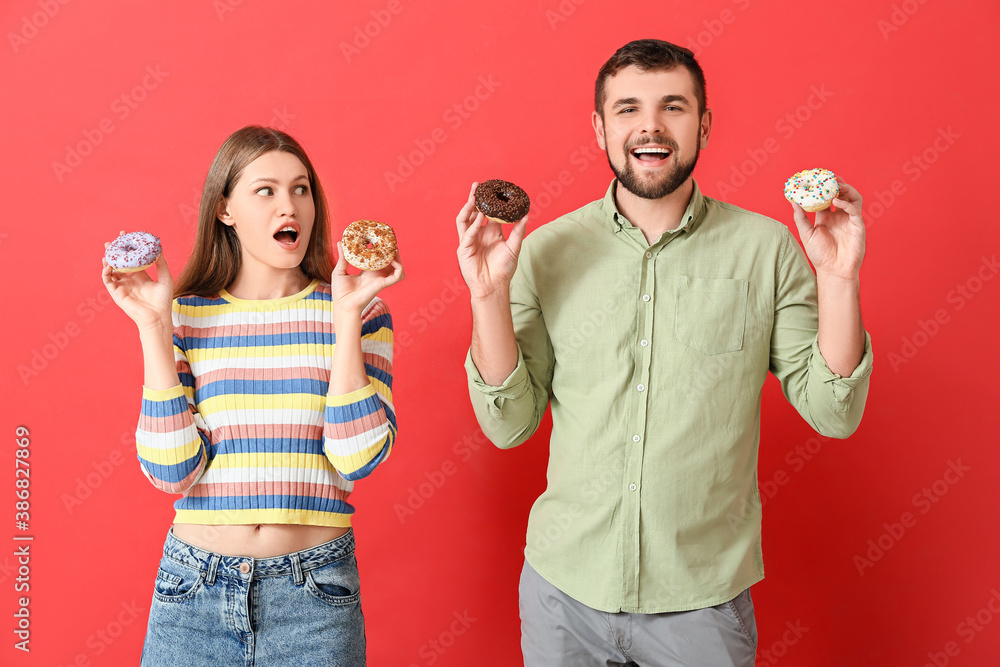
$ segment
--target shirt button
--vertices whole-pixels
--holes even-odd
[[[644,391],[645,387],[643,384],[639,384],[636,389],[640,392]]]
[[[644,347],[648,346],[648,341],[647,339],[643,339],[640,341],[640,345],[643,347]]]
[[[650,295],[646,294],[642,296],[642,300],[645,302],[651,301],[650,300]]]
[[[638,488],[637,487],[635,483],[631,483],[628,488],[632,491],[634,491]]]
[[[239,571],[244,574],[245,574],[249,573],[251,568],[249,564],[245,562],[244,562],[239,565]]]
[[[652,253],[651,252],[647,252],[646,251],[645,256],[647,259],[652,257]]]
[[[639,435],[637,434],[633,436],[633,441],[637,443],[640,442],[641,439]]]

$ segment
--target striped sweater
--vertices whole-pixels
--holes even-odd
[[[173,303],[174,351],[181,385],[164,391],[145,388],[136,438],[140,468],[157,488],[184,496],[175,502],[175,523],[216,524],[276,523],[349,527],[353,508],[347,501],[355,480],[366,476],[389,455],[397,430],[391,390],[392,325],[387,306],[377,298],[364,310],[361,340],[369,386],[345,395],[328,395],[335,343],[330,285],[314,280],[303,292],[284,298],[258,301],[241,300],[223,291],[215,298],[181,297]]]

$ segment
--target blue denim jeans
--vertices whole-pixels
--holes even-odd
[[[365,665],[365,638],[353,531],[330,542],[300,552],[264,559],[220,555],[197,548],[178,539],[169,531],[157,575],[141,663],[142,667],[210,667],[330,666],[357,667]]]

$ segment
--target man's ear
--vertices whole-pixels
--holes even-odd
[[[702,116],[700,124],[700,149],[704,149],[707,147],[712,127],[712,120],[713,118],[711,109],[706,109],[705,113]]]
[[[592,114],[592,121],[599,147],[603,150],[607,150],[605,135],[604,124],[603,119],[600,114],[595,111]]]

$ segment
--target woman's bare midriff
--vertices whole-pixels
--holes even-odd
[[[283,555],[307,549],[336,539],[350,530],[346,527],[335,527],[279,524],[233,525],[174,524],[173,533],[178,539],[205,550],[224,555],[250,557],[259,559]]]

